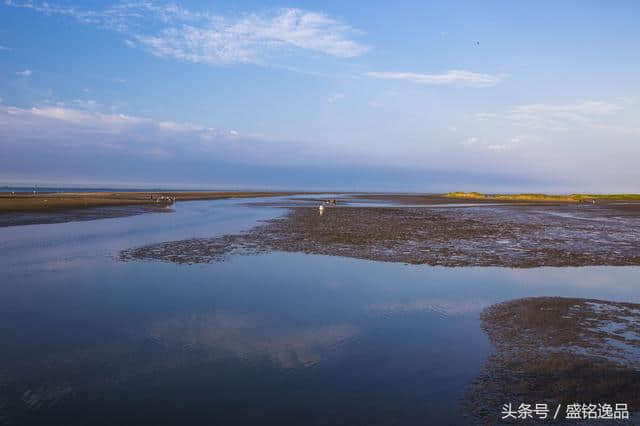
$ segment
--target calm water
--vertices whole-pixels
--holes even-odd
[[[243,199],[178,203],[174,212],[85,222],[0,228],[0,422],[22,424],[319,424],[466,424],[460,404],[467,386],[479,372],[491,349],[477,318],[483,308],[496,302],[525,296],[558,295],[640,302],[639,268],[542,268],[525,270],[497,268],[437,268],[288,253],[232,257],[226,262],[207,265],[179,265],[151,262],[118,262],[118,250],[149,243],[238,232],[283,212],[276,208],[244,206]]]

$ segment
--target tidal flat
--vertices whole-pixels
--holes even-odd
[[[240,234],[229,234],[212,238],[198,238],[160,243],[126,250],[121,253],[121,260],[157,260],[181,263],[205,263],[222,260],[230,254],[252,254],[276,251],[342,256],[371,260],[447,267],[474,266],[532,267],[553,266],[640,265],[640,204],[610,203],[601,205],[532,203],[528,204],[443,204],[439,198],[431,205],[406,207],[394,205],[370,207],[346,203],[324,209],[302,205],[290,208],[285,215],[268,221]],[[395,202],[407,202],[407,196],[397,198]]]
[[[24,225],[61,223],[79,221],[103,219],[129,216],[153,212],[167,212],[170,206],[177,201],[216,200],[239,198],[265,197],[292,194],[284,192],[232,191],[144,191],[60,192],[52,191],[34,192],[0,192],[0,227]]]
[[[640,406],[640,304],[573,298],[549,297],[537,297],[513,300],[488,307],[481,314],[483,330],[487,333],[495,351],[489,358],[483,371],[470,387],[468,395],[473,416],[487,424],[497,423],[495,407],[508,402],[543,402],[554,408],[559,404],[563,407],[577,402],[600,403],[623,402],[636,412]]]

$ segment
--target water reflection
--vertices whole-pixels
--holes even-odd
[[[486,300],[464,300],[460,301],[441,299],[428,299],[424,300],[419,300],[403,303],[381,303],[368,305],[370,310],[383,312],[389,314],[404,312],[419,311],[431,311],[439,314],[444,317],[455,315],[479,313],[485,308],[493,304],[493,302]]]
[[[332,355],[349,339],[353,338],[357,333],[357,328],[348,324],[341,324],[313,327],[301,327],[297,329],[284,329],[266,318],[248,314],[238,314],[227,312],[213,312],[209,313],[188,314],[157,321],[135,333],[167,347],[175,346],[194,351],[206,351],[210,353],[229,351],[241,359],[249,360],[253,358],[267,356],[283,368],[303,367],[313,365]]]

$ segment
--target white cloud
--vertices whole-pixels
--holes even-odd
[[[243,63],[261,63],[269,56],[286,49],[295,48],[318,52],[338,57],[355,57],[366,51],[365,47],[346,37],[351,28],[320,13],[308,12],[297,9],[285,9],[273,16],[248,15],[238,20],[216,17],[198,25],[186,24],[166,27],[161,33],[153,35],[139,35],[135,38],[157,56],[174,58],[197,63],[220,64]]]
[[[17,72],[16,71],[16,75],[18,75],[24,77],[28,77],[32,75],[32,71],[28,69],[25,69],[25,70]]]
[[[342,99],[344,99],[345,95],[342,93],[333,93],[331,94],[330,94],[327,100],[330,103],[332,103]]]
[[[634,191],[633,184],[640,177],[633,162],[640,154],[637,142],[640,131],[634,120],[638,108],[618,101],[591,99],[572,102],[552,102],[528,103],[509,107],[501,111],[472,115],[466,129],[479,137],[480,143],[474,145],[473,153],[481,161],[491,161],[492,156],[498,156],[517,173],[540,176],[551,181],[564,179],[577,185],[591,185],[608,190],[619,190],[623,188]]]
[[[633,96],[624,96],[616,98],[616,100],[626,105],[633,105],[637,102],[637,98]]]
[[[175,132],[193,132],[214,131],[214,129],[201,126],[190,123],[181,123],[173,121],[161,121],[157,122],[157,126],[161,129],[170,131]]]
[[[599,101],[585,101],[571,104],[530,104],[518,106],[513,109],[513,113],[534,114],[579,114],[583,115],[602,114],[610,114],[623,108],[618,105],[607,102]]]
[[[495,142],[496,138],[495,136],[490,137],[485,135],[481,138],[477,136],[471,136],[461,142],[462,145],[468,147],[476,152],[483,150],[486,150],[494,152],[504,152],[513,150],[520,146],[532,141],[537,141],[537,138],[529,135],[518,135],[506,138],[502,137],[497,138],[507,141],[501,142]],[[491,143],[487,141],[491,139]]]
[[[602,101],[585,101],[569,104],[531,104],[521,105],[511,109],[506,115],[507,119],[518,125],[533,128],[537,128],[555,131],[566,131],[580,127],[593,125],[602,117],[614,114],[622,109],[620,105]]]
[[[76,99],[71,102],[74,106],[74,107],[87,110],[93,110],[99,107],[99,103],[95,100],[87,99],[89,100],[81,99]]]
[[[279,164],[299,164],[301,157],[313,162],[317,157],[326,162],[326,154],[320,146],[250,134],[242,134],[236,130],[221,130],[197,124],[167,120],[159,121],[143,117],[101,112],[94,109],[76,108],[76,102],[70,101],[74,107],[56,106],[45,106],[22,108],[0,104],[0,152],[6,153],[8,161],[31,158],[31,153],[46,151],[56,156],[78,156],[74,150],[85,152],[95,158],[116,151],[135,158],[149,154],[154,157],[187,159],[196,162],[209,161],[213,163],[227,161],[239,164],[257,164],[264,166]]]
[[[477,137],[473,136],[474,137],[470,137],[463,141],[462,144],[466,146],[471,146],[476,144],[479,140]]]
[[[496,143],[487,145],[486,148],[491,151],[498,152],[503,152],[510,151],[523,148],[528,144],[535,142],[539,145],[540,139],[534,136],[530,135],[524,135],[520,135],[512,136],[506,142],[502,143]]]
[[[365,75],[372,78],[407,81],[420,84],[433,85],[452,85],[474,87],[485,87],[497,85],[503,79],[504,75],[498,75],[484,74],[463,70],[452,70],[441,74],[424,74],[409,72],[367,72]]]
[[[233,17],[217,15],[206,12],[193,12],[174,4],[158,4],[151,2],[134,2],[124,3],[101,10],[84,10],[74,7],[64,7],[46,3],[16,2],[8,1],[7,5],[32,9],[48,15],[56,14],[72,17],[83,23],[96,25],[123,33],[129,37],[124,41],[127,46],[134,47],[135,41],[156,56],[198,63],[216,64],[248,63],[263,64],[272,56],[296,50],[320,53],[337,57],[347,58],[362,55],[368,48],[350,37],[357,32],[347,24],[321,13],[292,8],[283,9],[270,13],[250,13]],[[147,28],[155,28],[152,33]]]
[[[228,167],[249,166],[262,169],[282,167],[324,167],[328,165],[351,168],[355,164],[378,166],[398,162],[405,166],[407,161],[400,161],[401,155],[380,154],[370,148],[324,140],[276,138],[232,128],[216,129],[199,124],[169,120],[162,121],[138,116],[103,112],[98,109],[81,109],[71,100],[59,105],[48,104],[30,108],[21,108],[0,104],[0,151],[11,166],[3,169],[3,173],[17,175],[72,173],[82,177],[96,168],[109,175],[116,168],[126,173],[164,176],[172,174],[179,178],[181,171],[195,176],[197,168],[219,174]],[[169,173],[164,168],[171,165]]]
[[[616,114],[624,109],[623,104],[604,101],[587,100],[571,103],[556,104],[546,103],[525,104],[516,106],[499,113],[494,112],[488,113],[475,113],[475,119],[479,122],[499,122],[525,128],[553,132],[568,132],[583,129],[605,128],[612,125],[610,121]]]
[[[498,115],[494,113],[476,113],[475,115],[475,119],[478,121],[486,121],[490,119],[494,118]]]
[[[144,119],[121,114],[106,114],[76,109],[60,107],[35,107],[28,109],[23,109],[12,107],[8,107],[9,113],[16,116],[28,119],[39,118],[57,121],[56,124],[67,123],[87,128],[95,129],[98,133],[116,133],[128,126],[135,125],[151,121]]]
[[[0,51],[6,51],[11,50],[10,48],[2,45],[0,45]]]
[[[125,41],[125,45],[130,48],[134,48],[136,45],[132,40],[126,39]]]
[[[487,150],[488,149],[495,152],[504,152],[512,149],[512,145],[508,144],[491,144],[487,146]]]

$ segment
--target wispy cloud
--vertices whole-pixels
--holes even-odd
[[[18,75],[24,77],[28,77],[32,75],[32,71],[29,69],[25,69],[25,70],[17,72],[16,71],[16,75]]]
[[[328,97],[327,101],[330,103],[333,103],[342,99],[344,99],[345,95],[342,93],[331,93]]]
[[[161,121],[134,115],[101,112],[94,101],[75,100],[54,105],[42,105],[30,108],[21,108],[0,103],[0,151],[6,153],[8,159],[32,158],[27,152],[45,152],[49,155],[76,157],[83,153],[93,156],[108,155],[145,161],[159,152],[163,152],[163,158],[214,164],[222,162],[268,165],[297,163],[302,159],[325,158],[323,153],[314,151],[315,147],[302,142],[271,138],[247,133],[234,129],[217,129],[193,123],[168,120]]]
[[[11,50],[10,48],[2,45],[0,45],[0,51],[6,51]]]
[[[105,135],[118,135],[123,137],[119,139],[123,147],[133,143],[146,141],[152,144],[154,138],[165,139],[169,136],[179,134],[187,134],[190,142],[209,141],[225,137],[227,132],[196,124],[166,120],[160,121],[142,117],[123,114],[104,113],[96,110],[97,105],[95,101],[76,100],[68,102],[74,107],[69,107],[64,103],[60,102],[54,106],[47,105],[29,108],[20,108],[6,105],[0,106],[0,127],[5,137],[11,135],[11,139],[20,139],[24,137],[30,140],[51,139],[52,143],[58,138],[63,139],[68,143],[74,143],[72,135],[82,133],[85,137],[88,131],[98,137],[93,139],[103,139]],[[84,140],[77,143],[88,144],[95,143],[89,140]],[[46,129],[46,135],[41,135],[37,129]],[[149,137],[145,136],[144,132],[149,132]]]
[[[585,101],[571,104],[528,104],[515,107],[513,111],[519,113],[540,113],[563,114],[579,114],[583,115],[600,114],[609,114],[620,110],[622,107],[616,104],[602,101]]]
[[[271,16],[249,15],[237,20],[218,17],[211,19],[203,25],[193,25],[169,26],[159,34],[148,36],[140,35],[135,38],[154,54],[163,57],[171,57],[187,61],[214,64],[247,63],[261,63],[269,56],[279,51],[294,48],[318,52],[338,57],[351,57],[361,55],[367,48],[347,38],[347,34],[352,30],[348,26],[320,13],[303,11],[298,9],[284,9]]]
[[[369,72],[365,73],[366,76],[379,79],[398,80],[408,81],[414,83],[430,85],[451,85],[475,87],[487,87],[496,85],[504,78],[504,74],[496,75],[477,73],[464,70],[451,70],[441,74],[425,74],[409,72]]]
[[[194,12],[175,4],[161,4],[150,2],[134,2],[124,3],[101,10],[86,10],[75,7],[64,7],[47,3],[17,2],[6,0],[6,5],[31,9],[49,15],[60,15],[72,17],[82,23],[95,25],[123,33],[126,37],[125,42],[127,46],[134,47],[136,43],[158,57],[172,58],[196,63],[219,64],[247,63],[264,64],[273,56],[297,50],[320,53],[336,57],[347,58],[361,55],[369,49],[351,37],[359,32],[347,24],[323,13],[292,8],[263,13],[249,13],[238,16],[224,16],[206,12]],[[155,28],[150,33],[148,28]]]
[[[472,150],[477,153],[484,150],[495,153],[503,153],[521,148],[531,142],[537,141],[537,138],[529,135],[521,134],[509,137],[493,135],[482,137],[472,136],[465,139],[460,143],[467,148]]]
[[[496,117],[496,114],[494,113],[486,113],[480,112],[482,113],[477,113],[474,115],[476,120],[479,121],[486,121],[492,119]]]
[[[622,106],[610,102],[590,100],[568,104],[529,104],[517,106],[513,108],[506,114],[506,118],[516,124],[523,126],[550,130],[563,131],[573,129],[577,127],[594,125],[601,117],[611,115],[621,110]]]
[[[462,142],[463,145],[466,146],[471,146],[476,144],[479,140],[477,137],[473,136],[471,137],[469,137]]]
[[[555,103],[551,102],[519,104],[505,109],[475,115],[475,123],[470,123],[467,129],[479,136],[481,143],[469,148],[479,157],[487,160],[492,156],[498,156],[518,168],[518,173],[526,173],[559,178],[569,176],[577,182],[601,185],[605,182],[614,182],[618,185],[626,185],[634,180],[630,176],[639,176],[633,161],[639,154],[637,139],[640,134],[633,120],[634,108],[617,101],[602,99]]]
[[[616,114],[624,109],[623,104],[606,101],[587,100],[570,103],[559,104],[543,103],[536,103],[519,105],[500,112],[482,112],[474,114],[476,121],[481,122],[501,121],[515,126],[547,131],[564,132],[588,128],[602,128],[607,126],[606,122],[611,120]]]
[[[503,152],[511,150],[513,147],[513,145],[504,143],[506,144],[491,144],[486,147],[491,151],[498,152]]]

